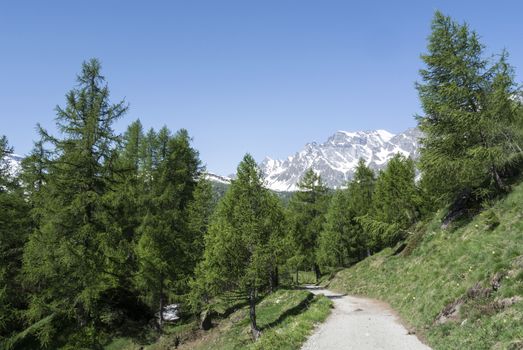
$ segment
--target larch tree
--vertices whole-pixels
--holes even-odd
[[[385,169],[379,175],[376,182],[374,194],[373,208],[366,228],[374,239],[375,246],[379,249],[392,245],[405,238],[405,230],[416,221],[419,215],[419,199],[418,190],[415,181],[415,169],[413,160],[400,154],[395,154],[389,161]]]
[[[350,202],[347,190],[340,189],[335,192],[332,198],[326,214],[326,220],[318,239],[318,248],[316,254],[320,267],[343,267],[349,255],[348,246],[346,239],[351,235],[353,226],[352,224],[353,218],[353,214],[350,209]]]
[[[7,156],[12,155],[12,149],[9,145],[6,136],[1,136],[0,141],[0,268],[0,347],[4,348],[4,342],[14,333],[22,329],[25,324],[23,314],[28,298],[27,292],[21,281],[21,274],[23,249],[29,234],[33,228],[33,223],[30,216],[30,204],[25,198],[23,190]]]
[[[260,172],[254,159],[247,154],[237,168],[237,176],[218,205],[211,221],[208,232],[205,237],[205,246],[204,257],[197,269],[197,277],[208,298],[229,292],[233,293],[249,303],[251,332],[254,339],[258,339],[260,332],[256,318],[256,303],[260,292],[269,289],[271,275],[274,271],[274,256],[277,252],[278,239],[284,236],[283,227],[278,224],[284,218],[280,207],[275,205],[277,198],[264,187]]]
[[[191,248],[189,252],[191,256],[189,259],[190,265],[189,269],[194,269],[203,256],[204,246],[204,238],[208,230],[209,225],[216,203],[215,195],[214,195],[211,182],[202,175],[199,178],[193,194],[193,200],[188,204],[187,213],[187,232],[188,236],[187,238],[190,243]]]
[[[157,305],[159,310],[159,324],[161,330],[163,323],[163,312],[166,301],[171,294],[176,295],[186,291],[188,279],[192,272],[192,239],[189,234],[187,213],[197,184],[197,179],[200,172],[200,163],[197,152],[191,147],[187,131],[182,129],[172,136],[166,128],[162,128],[158,135],[158,161],[157,168],[153,168],[151,190],[146,201],[147,212],[139,228],[140,237],[137,245],[136,252],[138,257],[139,271],[136,277],[136,282],[141,289],[147,291],[146,298],[153,305]]]
[[[315,273],[317,281],[319,280],[321,272],[318,264],[316,251],[318,247],[318,239],[324,223],[328,204],[328,196],[327,189],[323,183],[321,177],[311,169],[308,169],[298,183],[298,189],[291,198],[289,205],[291,227],[291,231],[296,249],[295,253],[298,257],[302,257],[304,261],[304,265],[312,268]]]
[[[424,136],[421,140],[420,158],[419,167],[436,200],[445,202],[454,200],[465,192],[472,192],[480,196],[490,193],[504,190],[503,171],[509,166],[515,152],[519,152],[520,126],[518,109],[520,104],[515,98],[517,93],[513,79],[512,68],[506,63],[506,53],[502,54],[498,62],[492,65],[484,56],[484,47],[480,42],[477,34],[465,24],[461,25],[437,11],[432,22],[432,30],[428,44],[428,53],[421,56],[426,66],[420,73],[422,81],[416,85],[425,115],[417,118]]]
[[[101,73],[100,63],[94,59],[83,64],[81,74],[77,77],[78,85],[66,95],[66,107],[56,107],[59,136],[53,136],[41,129],[44,140],[51,143],[53,154],[50,160],[45,185],[45,198],[41,202],[39,227],[31,234],[24,251],[24,273],[26,283],[32,286],[28,315],[29,322],[37,322],[43,328],[37,333],[43,345],[48,345],[58,333],[73,329],[76,334],[73,341],[79,346],[97,346],[97,330],[102,323],[100,303],[104,292],[116,285],[119,278],[118,263],[116,259],[122,238],[121,232],[115,225],[107,210],[104,196],[111,190],[113,184],[117,137],[112,130],[112,124],[127,112],[127,104],[123,101],[113,104],[109,101],[109,90]]]
[[[349,248],[351,252],[351,256],[356,257],[360,260],[369,255],[373,248],[372,240],[368,233],[359,223],[358,219],[367,216],[373,208],[375,184],[376,181],[374,171],[368,167],[363,159],[360,159],[356,168],[353,179],[348,185],[348,197],[350,202],[349,206],[353,214],[352,229],[350,236],[346,238]]]
[[[359,261],[369,254],[372,247],[371,239],[365,229],[360,225],[359,218],[364,217],[369,214],[373,206],[373,197],[375,186],[374,172],[365,164],[364,160],[360,159],[357,166],[352,180],[348,182],[346,189],[338,189],[333,196],[326,214],[326,220],[319,239],[319,245],[317,255],[320,264],[333,267],[348,265]]]

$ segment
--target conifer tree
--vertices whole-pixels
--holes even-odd
[[[49,170],[50,151],[44,147],[44,140],[40,140],[36,142],[35,141],[33,149],[29,155],[21,161],[22,171],[20,175],[20,181],[29,202],[33,209],[33,215],[38,223],[38,209],[43,207],[41,200],[43,200],[46,180]]]
[[[493,65],[483,57],[484,46],[479,42],[478,35],[465,24],[461,25],[437,11],[432,22],[432,32],[429,38],[428,53],[421,56],[427,67],[420,72],[423,83],[416,84],[425,115],[418,117],[419,125],[425,136],[421,141],[420,169],[436,199],[441,200],[454,200],[457,195],[465,191],[475,191],[479,196],[494,191],[498,192],[504,188],[502,176],[504,170],[513,158],[514,152],[519,152],[518,125],[516,108],[520,104],[514,101],[516,93],[510,66],[506,63],[506,55],[502,54],[498,63]]]
[[[190,262],[191,268],[195,268],[197,263],[202,259],[204,248],[204,238],[207,232],[212,213],[216,204],[211,182],[202,176],[201,175],[194,190],[193,196],[193,200],[189,203],[187,211],[187,221],[188,237],[191,247],[189,252],[191,255]]]
[[[0,139],[0,347],[11,334],[21,329],[24,325],[23,312],[28,299],[25,289],[21,283],[22,252],[28,236],[33,226],[29,215],[30,209],[29,203],[25,200],[23,191],[17,178],[13,178],[14,172],[6,158],[8,155],[12,154],[12,149],[8,144],[7,137],[3,136]]]
[[[208,296],[215,296],[227,292],[234,292],[249,302],[251,331],[254,339],[258,338],[260,334],[256,319],[256,304],[259,293],[268,287],[271,274],[274,270],[275,246],[283,236],[283,228],[277,224],[283,216],[280,206],[275,205],[277,200],[274,195],[264,188],[260,172],[254,159],[248,153],[239,165],[237,171],[237,178],[233,181],[225,195],[219,203],[214,214],[207,234],[205,238],[205,247],[204,258],[197,270],[197,278]]]
[[[58,334],[72,329],[76,332],[73,342],[80,346],[97,346],[98,340],[96,336],[99,325],[103,324],[99,302],[104,291],[116,285],[119,277],[117,254],[122,239],[121,234],[106,209],[104,196],[111,188],[114,179],[113,162],[115,158],[117,137],[112,130],[112,124],[128,111],[124,101],[114,104],[109,103],[109,90],[101,73],[100,63],[94,59],[83,64],[81,74],[77,77],[78,85],[66,95],[66,107],[57,107],[57,127],[62,135],[55,137],[41,129],[44,139],[52,144],[54,153],[50,162],[45,185],[45,198],[42,202],[40,227],[31,234],[24,252],[24,270],[26,283],[33,287],[28,315],[31,322],[36,322],[43,327],[38,336],[45,346]]]
[[[327,210],[328,200],[327,189],[324,185],[320,176],[315,173],[312,169],[308,169],[298,183],[298,190],[293,195],[290,201],[289,206],[291,218],[291,229],[295,246],[297,247],[295,255],[303,257],[305,266],[313,268],[317,281],[320,277],[320,270],[318,262],[316,260],[317,257],[316,252],[318,245],[318,238],[325,220],[325,214]]]
[[[351,248],[352,254],[360,260],[366,255],[369,256],[373,246],[372,240],[368,233],[360,224],[358,219],[367,216],[373,208],[375,183],[376,181],[374,171],[368,167],[363,159],[360,159],[356,168],[354,176],[348,187],[348,195],[350,203],[349,205],[353,213],[354,220],[352,222],[353,226],[349,244]]]
[[[350,236],[352,227],[353,214],[350,210],[348,194],[348,190],[337,190],[332,197],[326,216],[326,220],[318,240],[317,260],[320,266],[328,266],[330,267],[343,266],[349,255],[346,239]]]
[[[0,137],[0,179],[1,183],[0,184],[4,187],[0,187],[0,191],[5,191],[5,187],[9,182],[10,178],[10,174],[11,168],[10,170],[9,164],[6,158],[13,153],[13,149],[9,145],[9,143],[6,136],[4,135]]]
[[[200,163],[197,152],[190,146],[190,139],[186,130],[179,130],[173,138],[166,128],[162,128],[158,134],[159,144],[159,163],[153,171],[151,190],[147,203],[147,212],[139,229],[140,237],[137,248],[137,253],[139,264],[139,272],[136,278],[138,286],[146,290],[148,298],[162,310],[169,294],[186,292],[187,281],[192,271],[192,238],[189,234],[187,215],[196,185],[196,180],[200,172]],[[163,324],[163,312],[161,310],[159,323],[161,328]]]
[[[114,223],[122,233],[122,239],[120,245],[118,261],[120,261],[120,287],[127,292],[132,292],[132,279],[139,268],[135,251],[135,247],[139,239],[139,227],[142,222],[145,210],[145,190],[143,180],[143,170],[144,158],[142,152],[142,148],[144,141],[142,123],[138,120],[131,123],[124,134],[118,150],[118,156],[115,160],[115,173],[113,190],[104,195],[107,206]]]
[[[122,215],[134,221],[134,223],[126,223],[135,228],[143,215],[141,208],[144,206],[143,197],[145,191],[143,182],[144,182],[145,155],[143,151],[145,139],[141,122],[137,120],[130,124],[124,134],[118,160],[119,187],[118,192],[120,205],[125,206],[120,209],[128,212]]]
[[[373,196],[373,207],[370,214],[360,219],[360,222],[371,238],[373,249],[378,250],[391,245],[404,238],[405,230],[416,221],[419,215],[419,199],[418,192],[415,181],[415,173],[414,162],[400,154],[396,154],[393,158],[390,159],[385,169],[381,171],[377,179]]]
[[[367,166],[361,158],[356,168],[353,179],[348,184],[347,188],[337,190],[332,199],[326,215],[326,220],[319,240],[318,257],[320,263],[325,266],[342,266],[356,262],[364,258],[368,253],[372,247],[372,243],[368,234],[365,229],[361,226],[358,219],[369,214],[373,205],[373,195],[375,184],[374,172]]]

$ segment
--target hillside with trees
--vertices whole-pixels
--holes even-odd
[[[523,113],[522,96],[506,51],[489,57],[477,32],[436,11],[417,88],[424,114],[416,117],[422,135],[419,161],[397,154],[377,173],[361,159],[352,180],[340,189],[327,189],[321,177],[310,168],[298,183],[298,190],[282,197],[267,189],[255,159],[247,153],[239,163],[235,179],[219,194],[213,188],[187,130],[145,129],[139,120],[132,122],[122,136],[114,131],[115,123],[124,117],[129,107],[125,100],[113,102],[100,62],[94,58],[83,63],[75,86],[56,109],[56,134],[38,124],[39,138],[15,176],[5,157],[13,153],[6,136],[0,138],[0,343],[1,349],[164,349],[193,345],[197,348],[299,348],[316,323],[324,320],[330,312],[330,300],[299,289],[303,283],[323,283],[342,291],[387,299],[434,348],[518,348],[522,347],[523,264],[522,224]],[[176,324],[165,318],[167,305],[179,307]]]

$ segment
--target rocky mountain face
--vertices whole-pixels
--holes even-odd
[[[416,128],[412,128],[396,135],[390,133],[384,130],[364,131],[353,132],[339,131],[332,135],[323,143],[314,142],[306,144],[302,150],[284,160],[277,160],[266,157],[259,165],[263,175],[267,188],[280,192],[288,192],[297,190],[297,184],[307,169],[311,168],[320,175],[327,186],[331,188],[343,187],[353,176],[355,168],[360,158],[364,159],[367,165],[376,171],[385,167],[388,161],[394,154],[399,153],[417,159],[418,140],[423,134]],[[207,178],[224,190],[235,176],[228,177],[207,173]],[[21,168],[20,163],[23,157],[14,154],[7,157],[12,175],[16,174]]]
[[[297,183],[307,169],[311,168],[320,175],[327,186],[333,188],[343,187],[348,180],[352,179],[355,168],[360,158],[364,159],[367,165],[376,171],[385,167],[388,161],[394,154],[399,153],[414,158],[418,156],[417,150],[422,133],[416,128],[412,128],[396,135],[383,130],[350,132],[338,131],[321,144],[314,142],[306,144],[302,150],[284,160],[277,160],[267,157],[259,165],[264,177],[267,187],[276,191],[297,191]]]

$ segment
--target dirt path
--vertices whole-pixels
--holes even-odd
[[[303,346],[301,350],[337,350],[346,349],[369,350],[383,349],[390,350],[431,350],[414,335],[409,335],[407,329],[400,323],[398,318],[388,305],[375,300],[337,294],[325,289],[312,286],[306,286],[313,294],[323,294],[331,299],[335,305],[332,313],[324,323],[317,327],[313,334]]]

